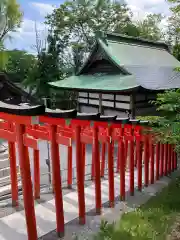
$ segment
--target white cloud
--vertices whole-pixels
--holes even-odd
[[[42,17],[44,17],[48,15],[49,14],[51,14],[56,7],[56,6],[49,4],[42,3],[36,2],[30,2],[29,5],[31,6],[39,12]]]
[[[142,18],[146,16],[147,14],[154,13],[160,13],[166,16],[168,16],[170,14],[169,7],[166,1],[164,0],[126,0],[127,5],[128,4],[135,16],[133,16],[137,19],[138,18]]]
[[[35,51],[33,47],[36,43],[36,42],[35,21],[34,21],[30,19],[24,19],[24,20],[21,26],[16,32],[12,33],[11,34],[12,39],[6,41],[6,46],[10,49],[18,48],[19,49],[25,49],[30,52],[35,53]],[[37,22],[36,21],[37,32],[38,30],[38,35],[41,40],[43,40],[46,38],[47,34],[47,30],[44,24],[45,23]]]
[[[15,33],[10,34],[13,38],[11,42],[11,44],[8,40],[6,46],[12,49],[12,48],[16,48],[25,49],[31,52],[33,51],[32,47],[35,43],[36,39],[35,26],[36,14],[40,15],[42,22],[44,21],[44,17],[51,13],[57,6],[51,4],[41,3],[35,1],[33,2],[29,2],[29,6],[32,10],[37,12],[34,15],[35,19],[34,20],[25,18],[22,24],[20,29]],[[170,14],[169,10],[169,6],[165,0],[125,0],[127,4],[128,4],[134,15],[134,19],[136,20],[144,18],[147,14],[152,13],[161,13],[165,15],[166,17]],[[38,21],[39,22],[36,22],[39,33],[41,39],[45,39],[45,37],[47,34],[47,30],[44,24]],[[167,21],[165,18],[163,25],[166,25]]]
[[[12,40],[7,40],[5,44],[9,49],[13,49],[16,48],[21,49],[25,49],[30,52],[34,52],[34,50],[32,46],[35,45],[36,41],[35,24],[36,21],[36,25],[38,31],[38,35],[41,40],[45,39],[47,35],[47,28],[43,22],[44,21],[44,17],[48,14],[52,13],[56,6],[49,4],[41,3],[37,2],[33,1],[35,2],[29,2],[28,6],[32,9],[30,10],[37,11],[37,14],[34,14],[35,19],[29,19],[25,18],[22,23],[20,28],[15,32],[10,34],[12,38]],[[42,22],[36,20],[36,16],[41,16]]]

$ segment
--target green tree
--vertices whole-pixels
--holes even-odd
[[[10,75],[11,75],[11,79],[16,82],[22,83],[28,76],[31,70],[32,69],[33,69],[37,61],[35,56],[31,54],[29,54],[25,51],[15,50],[17,49],[10,51],[6,51],[7,53],[8,59],[7,63],[4,68],[5,71]]]
[[[2,71],[7,63],[8,59],[8,56],[6,51],[4,51],[3,43],[5,38],[8,36],[10,37],[8,34],[11,32],[15,31],[20,25],[22,18],[22,12],[20,11],[20,7],[16,0],[0,0],[0,70]]]
[[[61,46],[57,44],[56,39],[53,35],[49,34],[47,41],[48,43],[47,52],[46,49],[42,49],[39,53],[37,57],[37,61],[35,65],[31,70],[28,75],[27,79],[24,81],[24,85],[30,87],[35,93],[35,95],[41,98],[44,97],[49,97],[50,95],[50,89],[48,84],[47,83],[51,81],[55,81],[60,79],[63,77],[63,73],[60,68],[59,57],[61,53]]]
[[[50,27],[55,35],[61,43],[65,49],[62,62],[69,65],[74,66],[74,48],[76,52],[78,45],[78,51],[82,51],[81,57],[83,58],[92,48],[94,41],[94,35],[98,30],[105,31],[117,31],[123,33],[127,33],[127,25],[131,23],[131,16],[128,9],[127,5],[119,3],[121,1],[99,0],[78,0],[72,1],[65,1],[65,3],[61,4],[59,8],[55,9],[52,14],[48,15],[46,19],[46,22]],[[81,63],[82,60],[79,59]]]
[[[180,151],[180,90],[170,90],[172,91],[167,91],[163,93],[159,94],[158,93],[157,99],[154,103],[156,104],[157,108],[157,110],[161,112],[161,116],[164,116],[160,118],[159,118],[156,124],[157,125],[159,125],[153,129],[156,133],[157,138],[162,142],[165,143],[170,143],[176,145],[176,149],[179,153]]]
[[[180,12],[180,4],[179,0],[167,0],[168,2],[173,4],[172,8],[171,6],[171,11],[175,13],[176,13]]]
[[[4,70],[6,65],[8,61],[8,57],[7,53],[4,48],[4,46],[1,40],[0,42],[0,71],[3,71]]]
[[[16,0],[1,0],[0,3],[0,42],[4,40],[8,33],[15,31],[20,25],[22,18],[22,13],[20,9],[20,5],[18,4]]]
[[[162,39],[163,37],[163,33],[160,25],[162,21],[163,17],[161,14],[148,14],[145,19],[137,21],[136,23],[136,27],[138,30],[138,37],[139,37],[150,40],[157,41]]]
[[[62,63],[63,65],[67,65],[71,68],[77,70],[84,60],[84,59],[91,50],[93,46],[95,40],[94,36],[100,31],[109,32],[114,32],[131,36],[137,37],[141,37],[152,40],[160,40],[162,36],[162,32],[160,26],[162,20],[162,16],[157,14],[152,14],[147,16],[144,20],[133,23],[132,18],[132,14],[129,9],[127,5],[122,3],[124,1],[98,0],[74,0],[76,1],[69,0],[71,1],[66,1],[58,8],[54,10],[52,14],[48,15],[46,18],[46,22],[50,27],[57,38],[63,45],[64,51]],[[79,54],[76,58],[75,54]]]
[[[179,89],[177,90],[165,91],[165,92],[157,95],[157,99],[154,103],[159,111],[160,111],[162,117],[158,119],[156,123],[157,127],[153,128],[153,131],[155,131],[157,137],[161,142],[166,143],[170,143],[176,145],[176,149],[179,153],[180,151],[180,91]],[[176,58],[177,57],[180,61],[180,46],[179,42],[180,38],[179,32],[180,22],[180,5],[179,0],[168,0],[169,3],[173,3],[172,7],[170,8],[172,12],[172,16],[168,19],[169,26],[168,24],[168,40],[172,47],[173,52]]]
[[[173,3],[170,8],[170,9],[172,13],[168,20],[168,29],[167,33],[168,37],[168,41],[169,45],[171,45],[174,56],[179,60],[180,60],[180,5],[179,1],[175,0],[168,0],[169,3]]]

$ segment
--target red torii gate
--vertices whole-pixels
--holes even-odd
[[[118,154],[118,171],[120,171],[120,194],[122,201],[125,197],[125,161],[127,154],[128,145],[130,145],[130,193],[134,195],[134,141],[136,141],[136,147],[138,175],[138,189],[142,190],[142,152],[140,146],[140,141],[144,142],[145,150],[145,158],[144,162],[145,174],[145,185],[149,185],[149,155],[148,150],[150,145],[151,167],[151,183],[154,183],[154,171],[152,172],[154,165],[154,157],[152,144],[149,137],[141,133],[142,127],[137,126],[137,121],[130,122],[126,119],[119,119],[115,117],[100,116],[99,114],[77,114],[76,110],[62,111],[45,110],[45,106],[16,106],[7,104],[0,102],[0,119],[4,120],[0,125],[0,137],[8,140],[9,144],[11,173],[12,201],[13,205],[18,205],[18,195],[16,167],[15,148],[14,143],[17,142],[23,191],[24,205],[26,220],[28,239],[33,240],[37,239],[37,234],[33,195],[31,178],[30,165],[27,146],[34,149],[34,158],[35,166],[34,170],[35,184],[34,195],[35,199],[40,198],[40,180],[38,139],[49,140],[51,144],[52,172],[53,176],[53,184],[55,197],[57,232],[59,236],[64,236],[64,218],[63,203],[61,185],[59,150],[59,144],[72,148],[72,140],[76,140],[76,154],[77,176],[79,211],[79,220],[81,224],[85,224],[85,206],[84,183],[84,171],[85,163],[83,149],[85,144],[93,144],[93,159],[95,183],[96,209],[97,214],[101,213],[101,177],[100,170],[103,174],[104,162],[103,156],[102,166],[100,169],[99,148],[99,141],[103,144],[108,144],[108,164],[109,186],[109,195],[110,207],[114,207],[114,174],[113,145],[115,141],[118,142],[119,149]],[[172,146],[166,145],[156,144],[156,180],[159,176],[166,175],[177,168],[177,160]],[[70,127],[65,126],[65,118],[72,119]],[[72,174],[69,170],[68,181],[68,185],[72,184]],[[161,149],[166,149],[166,155],[164,159],[162,156],[164,153]],[[72,159],[67,163],[72,170]],[[46,124],[46,127],[37,125],[39,122]],[[160,159],[159,149],[161,150],[161,158]]]

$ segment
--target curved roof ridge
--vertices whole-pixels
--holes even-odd
[[[157,41],[149,40],[142,38],[130,36],[117,33],[113,32],[102,32],[98,34],[97,37],[100,38],[106,42],[108,40],[113,40],[113,39],[118,42],[123,42],[135,44],[145,45],[151,47],[151,46],[163,48],[167,50],[168,51],[170,51],[169,45],[163,41]]]

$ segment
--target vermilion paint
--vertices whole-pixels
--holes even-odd
[[[144,136],[145,140],[144,138],[144,169],[145,173],[144,171],[145,175],[145,186],[147,187],[149,184],[149,153],[148,149],[149,147],[148,136]]]
[[[125,147],[123,138],[122,138],[120,139],[119,139],[118,143],[118,147],[120,150],[119,149],[120,157],[120,197],[123,202],[125,199],[125,163],[126,165],[125,158]]]
[[[109,203],[110,207],[114,207],[114,165],[112,153],[113,153],[112,145],[112,141],[109,141],[108,144],[108,170],[109,186]],[[111,126],[109,126],[108,130],[108,134],[111,138],[112,136],[112,130]]]
[[[79,223],[81,224],[85,224],[85,202],[84,185],[83,167],[82,156],[82,147],[80,137],[81,131],[81,127],[78,125],[77,124],[75,128],[75,132],[76,150],[76,160],[77,178],[77,184],[78,194],[79,212]]]
[[[68,188],[72,188],[72,146],[69,146],[68,149],[68,181],[67,179],[68,183],[67,181]]]
[[[55,199],[56,215],[56,219],[57,233],[59,237],[63,237],[64,235],[64,213],[63,206],[62,189],[61,180],[60,163],[59,150],[59,146],[56,141],[57,126],[55,125],[50,125],[49,129],[50,141],[51,154],[52,164],[53,186]]]
[[[13,142],[9,142],[8,145],[9,152],[10,168],[11,184],[12,203],[12,206],[18,206],[18,186],[17,175],[16,158],[15,147],[15,143]]]
[[[100,160],[99,149],[98,132],[98,127],[94,126],[93,129],[93,146],[94,144],[93,151],[94,166],[95,178],[95,192],[96,208],[96,212],[97,214],[101,214],[101,184],[100,167]]]
[[[40,197],[40,169],[39,160],[40,162],[39,155],[39,150],[33,150],[34,162],[34,197],[35,199],[39,199]]]
[[[135,140],[131,139],[129,144],[130,150],[130,164],[129,168],[130,172],[130,194],[133,195],[134,195],[134,141]]]
[[[168,144],[165,144],[164,147],[164,175],[167,176],[168,162]]]
[[[105,167],[105,159],[106,147],[106,143],[102,143],[101,158],[101,177],[104,177]]]
[[[152,141],[150,144],[150,183],[153,184],[154,182],[154,162],[155,164],[154,159],[154,144]]]
[[[164,173],[164,144],[160,144],[160,177],[162,177]]]
[[[21,124],[17,124],[16,127],[16,132],[18,148],[19,158],[20,168],[22,181],[23,193],[24,205],[26,220],[27,231],[28,239],[31,240],[36,240],[38,239],[37,232],[35,214],[34,206],[34,202],[32,188],[30,165],[29,159],[27,153],[27,149],[23,144],[23,136],[25,131],[25,127]]]
[[[160,143],[157,143],[156,146],[156,180],[159,180],[159,172],[160,158]]]
[[[138,190],[141,191],[142,189],[142,154],[141,143],[140,138],[141,140],[141,136],[137,137],[136,138],[136,148],[137,164],[137,171],[138,177],[137,175],[138,179]]]

